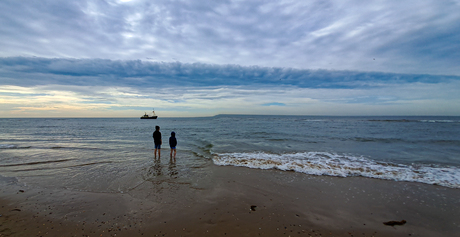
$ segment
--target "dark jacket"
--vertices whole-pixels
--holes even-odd
[[[156,131],[154,132],[153,133],[153,137],[155,145],[161,145],[162,142],[161,133],[162,132]]]
[[[175,137],[175,133],[173,132],[172,131],[171,136],[169,139],[169,144],[171,148],[174,147],[178,146],[177,145],[177,141]]]

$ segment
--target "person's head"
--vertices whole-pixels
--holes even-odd
[[[171,137],[175,137],[175,132],[173,130],[171,133]]]
[[[160,129],[159,125],[158,127],[157,125],[155,128],[156,131],[159,131]]]

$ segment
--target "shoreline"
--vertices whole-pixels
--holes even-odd
[[[59,189],[58,190],[26,187],[15,184],[1,183],[0,198],[0,236],[217,236],[452,236],[460,231],[460,190],[418,183],[400,182],[357,177],[346,178],[308,175],[299,173],[275,170],[262,170],[228,166],[211,165],[205,168],[201,178],[197,184],[169,179],[150,180],[125,193],[93,193]],[[391,227],[382,223],[388,221],[400,221],[404,219],[408,222],[404,225]]]

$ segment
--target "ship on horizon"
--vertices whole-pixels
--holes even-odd
[[[153,116],[149,116],[145,111],[145,115],[141,116],[140,119],[157,119],[158,116],[156,115],[154,110],[151,112],[153,112]]]

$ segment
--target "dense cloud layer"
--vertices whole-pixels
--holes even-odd
[[[207,86],[291,86],[303,88],[365,88],[378,86],[382,84],[403,84],[419,82],[424,83],[439,83],[451,80],[460,80],[459,76],[447,76],[402,74],[371,72],[295,69],[289,68],[229,65],[222,65],[195,63],[191,64],[176,62],[169,63],[161,62],[146,62],[138,60],[117,61],[97,59],[56,59],[14,57],[12,58],[0,58],[1,84],[11,85],[28,86],[55,84],[65,85],[118,86],[147,87],[194,86],[200,87]]]
[[[82,1],[78,0],[58,1],[51,0],[29,1],[3,0],[0,4],[0,36],[0,57],[23,56],[34,56],[52,58],[98,58],[130,60],[177,61],[184,63],[202,63],[211,64],[293,68],[371,71],[395,73],[460,75],[458,64],[460,60],[460,5],[459,1],[418,0],[396,1],[321,0],[311,1],[238,1],[234,0],[216,1],[204,1],[136,0],[128,1],[114,0]]]

